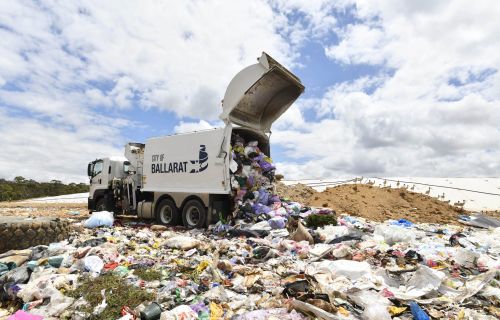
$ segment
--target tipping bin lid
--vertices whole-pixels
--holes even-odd
[[[222,105],[223,111],[220,117],[223,121],[232,123],[264,132],[270,132],[272,123],[280,117],[305,90],[298,77],[297,77],[267,54],[264,51],[257,64],[251,65],[240,71],[231,81],[227,87]]]

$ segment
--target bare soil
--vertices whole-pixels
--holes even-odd
[[[48,217],[71,218],[79,219],[88,218],[88,211],[86,203],[38,203],[18,201],[13,201],[11,202],[0,202],[0,216],[9,216],[42,217]],[[70,212],[74,213],[78,212],[80,214],[70,214]]]
[[[399,219],[403,218],[413,222],[442,223],[458,224],[458,215],[471,213],[467,211],[424,194],[412,192],[403,188],[385,188],[364,184],[349,184],[328,188],[323,192],[317,192],[313,188],[300,184],[289,186],[280,183],[276,188],[279,195],[310,206],[332,208],[339,214],[343,213],[364,218],[375,221],[384,221],[388,219]],[[500,216],[500,212],[488,212],[488,214],[496,217]]]
[[[385,188],[363,184],[349,184],[328,188],[323,192],[319,192],[308,186],[301,184],[290,186],[278,183],[276,187],[277,192],[281,197],[302,203],[309,206],[333,208],[338,214],[346,213],[350,215],[363,217],[375,221],[384,221],[388,219],[399,219],[404,218],[413,222],[446,223],[459,224],[457,220],[459,214],[472,214],[470,212],[423,194],[412,192],[402,188],[397,189]],[[52,217],[82,219],[88,218],[87,203],[40,203],[15,201],[13,202],[0,202],[0,216]],[[485,213],[493,217],[500,218],[500,211],[492,211]],[[70,214],[75,212],[79,214]]]

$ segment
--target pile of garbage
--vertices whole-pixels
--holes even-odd
[[[500,295],[499,276],[500,228],[484,217],[461,217],[465,226],[423,223],[419,224],[403,219],[386,221],[381,223],[347,215],[337,216],[332,209],[309,207],[277,195],[274,180],[275,168],[271,159],[260,150],[257,141],[246,142],[236,135],[232,140],[231,163],[231,181],[234,201],[231,214],[205,230],[181,230],[177,228],[114,219],[112,212],[95,212],[88,220],[75,224],[76,230],[65,241],[0,254],[0,319],[4,316],[11,320],[30,319],[118,319],[122,320],[219,319],[251,320],[262,319],[300,320],[305,319],[496,319],[500,316],[498,307]]]
[[[298,202],[284,201],[277,195],[274,182],[275,168],[272,159],[263,153],[258,146],[258,141],[251,141],[247,143],[238,135],[233,135],[232,139],[230,168],[233,205],[233,214],[225,219],[221,219],[215,228],[217,232],[227,232],[244,235],[253,230],[258,230],[267,235],[266,231],[284,228],[292,219],[296,229],[300,224],[300,217],[304,218],[310,215],[330,215],[329,220],[336,224],[334,213],[331,209],[313,210],[308,207],[302,207]],[[243,228],[238,222],[251,223],[250,228]]]
[[[232,197],[234,204],[233,218],[239,217],[255,221],[269,220],[270,216],[269,213],[274,210],[270,206],[281,201],[275,194],[273,196],[275,167],[271,158],[264,154],[258,147],[258,141],[250,141],[247,145],[244,139],[237,135],[233,135],[231,149],[231,159],[230,164]]]
[[[436,224],[415,224],[404,219],[379,223],[349,216],[335,217],[335,221],[323,218],[332,216],[317,214],[321,209],[312,209],[280,199],[283,210],[292,212],[287,228],[273,228],[268,220],[248,224],[243,221],[231,226],[220,224],[207,230],[190,230],[178,231],[162,226],[114,220],[112,225],[102,212],[98,224],[85,222],[67,240],[25,250],[8,252],[0,255],[0,316],[12,314],[8,319],[183,319],[441,319],[498,319],[500,229]]]

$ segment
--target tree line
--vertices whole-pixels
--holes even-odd
[[[55,196],[67,194],[89,192],[89,185],[82,183],[73,183],[65,184],[58,180],[52,180],[49,182],[40,182],[30,179],[28,180],[21,176],[17,176],[12,180],[8,180],[0,178],[0,201],[8,201],[50,196]]]

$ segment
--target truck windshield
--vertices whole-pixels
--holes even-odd
[[[103,166],[103,161],[101,160],[97,161],[96,161],[93,166],[92,177],[93,177],[102,172]]]

